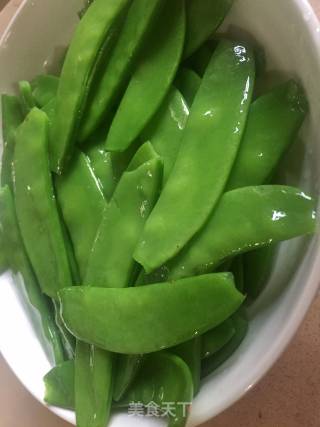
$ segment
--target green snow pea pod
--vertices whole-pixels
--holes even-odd
[[[116,98],[125,87],[128,82],[129,77],[136,62],[136,58],[142,44],[147,37],[148,30],[163,0],[134,0],[130,7],[119,36],[114,48],[107,59],[107,63],[103,68],[89,95],[88,101],[80,128],[79,137],[80,141],[84,141],[99,125],[115,104]]]
[[[163,160],[164,169],[163,174],[163,183],[166,183],[173,167],[180,147],[182,137],[182,133],[188,119],[189,113],[189,109],[184,99],[178,90],[172,87],[162,107],[141,135],[142,139],[150,141],[156,152],[160,155]]]
[[[1,95],[2,117],[2,123],[3,145],[2,163],[1,172],[1,185],[3,186],[8,185],[12,190],[12,165],[14,149],[15,142],[14,137],[15,132],[18,126],[22,123],[23,119],[20,102],[18,98],[14,96],[6,95]]]
[[[113,356],[98,348],[92,345],[85,344],[78,340],[77,343],[75,363],[75,400],[77,427],[105,427],[109,416],[112,400],[112,395],[109,391],[112,387],[113,378],[112,374]],[[83,393],[84,389],[88,393]]]
[[[202,361],[201,373],[203,378],[209,375],[225,362],[238,348],[244,339],[247,333],[248,329],[248,321],[244,313],[240,310],[239,312],[234,314],[232,317],[233,325],[234,323],[235,332],[233,336],[229,342],[220,350],[212,355],[211,357],[207,358]]]
[[[222,273],[195,277],[176,281],[171,283],[162,283],[144,286],[120,289],[116,288],[96,288],[89,286],[66,288],[59,293],[62,306],[62,316],[69,330],[78,338],[110,351],[125,354],[140,354],[153,352],[170,347],[186,341],[213,328],[228,318],[242,303],[245,297],[235,289],[232,274]],[[87,322],[82,322],[85,317]]]
[[[263,290],[271,273],[277,251],[277,245],[269,245],[264,248],[248,253],[243,256],[244,270],[245,290],[251,300],[255,300],[260,294]]]
[[[55,299],[57,290],[72,284],[72,276],[64,240],[63,232],[56,203],[49,166],[48,151],[48,120],[46,114],[34,107],[22,125],[16,131],[16,144],[14,156],[15,198],[18,221],[27,251],[43,292]]]
[[[55,322],[58,328],[66,357],[68,359],[74,359],[76,342],[74,337],[66,328],[62,320],[60,312],[60,306],[58,302],[54,300],[52,300],[53,306],[54,306],[54,310]]]
[[[56,366],[47,373],[44,377],[45,391],[45,395],[44,400],[48,405],[68,409],[74,409],[74,384],[75,380],[74,375],[74,361],[72,360],[62,362],[62,363]]]
[[[49,127],[50,131],[52,129],[52,125],[55,117],[56,101],[56,98],[52,98],[47,104],[42,107],[42,111],[47,115],[49,123]]]
[[[32,93],[32,89],[30,83],[27,81],[20,81],[19,84],[20,100],[21,104],[21,108],[24,115],[27,115],[36,105],[35,100]]]
[[[201,83],[201,79],[193,70],[186,68],[181,68],[178,73],[175,81],[175,85],[181,93],[190,107],[193,103],[194,99],[200,87]]]
[[[205,359],[211,356],[221,350],[232,338],[235,334],[236,331],[234,325],[232,318],[229,318],[224,322],[220,325],[204,334],[202,338],[201,359]]]
[[[203,77],[205,73],[206,69],[210,62],[214,49],[212,45],[208,42],[207,42],[200,47],[185,63],[186,65],[196,72],[199,76]]]
[[[162,162],[150,143],[146,143],[139,150],[121,179],[110,202],[104,211],[103,218],[90,253],[89,266],[85,279],[85,283],[89,283],[95,286],[116,287],[123,287],[128,286],[133,275],[135,263],[132,257],[133,251],[139,238],[144,225],[158,197],[162,180]]]
[[[94,174],[98,180],[106,200],[110,200],[115,189],[117,183],[114,174],[112,160],[112,153],[106,151],[103,143],[103,145],[89,147],[86,151],[86,155],[88,156]]]
[[[156,353],[158,354],[149,355],[145,360],[139,376],[125,396],[122,401],[117,404],[118,407],[130,407],[130,404],[135,404],[142,403],[149,414],[153,409],[153,413],[157,415],[168,416],[169,420],[168,427],[184,427],[186,423],[188,415],[188,410],[191,404],[193,393],[193,387],[192,378],[188,366],[184,363],[182,359],[174,355],[166,353]]]
[[[109,0],[106,4],[106,0],[95,0],[90,6],[80,22],[73,37],[65,59],[59,83],[56,106],[56,114],[51,133],[52,144],[50,144],[51,165],[54,171],[60,173],[72,154],[75,141],[90,87],[101,58],[108,53],[113,46],[118,24],[131,0]]]
[[[186,2],[187,18],[187,22],[186,41],[184,51],[184,58],[188,57],[198,49],[209,37],[213,35],[216,30],[220,25],[229,11],[233,3],[233,0],[189,0]]]
[[[103,212],[107,204],[102,191],[92,169],[88,158],[82,153],[78,151],[75,155],[74,159],[66,173],[57,177],[56,182],[57,197],[65,223],[67,227],[73,244],[75,255],[80,271],[81,279],[85,274],[88,262],[88,258],[99,226],[103,216]]]
[[[302,88],[295,82],[291,80],[277,87],[268,93],[260,97],[251,105],[246,128],[237,159],[231,173],[227,186],[228,190],[249,185],[257,185],[265,183],[266,180],[272,176],[277,165],[290,144],[294,141],[301,126],[308,110],[308,104]]]
[[[134,261],[132,257],[133,250],[139,237],[145,221],[157,198],[162,177],[162,164],[159,157],[154,151],[150,143],[146,143],[137,152],[127,170],[122,177],[109,204],[105,209],[102,221],[92,247],[84,282],[103,287],[112,286],[124,287],[129,285],[134,267]],[[76,354],[76,409],[78,425],[82,426],[90,425],[105,426],[112,395],[113,360],[114,356],[110,353],[97,349],[93,346],[78,342]],[[96,353],[96,360],[91,356]],[[104,401],[109,398],[109,405]],[[87,376],[86,372],[90,372],[90,377]]]
[[[183,48],[185,35],[185,0],[166,0],[157,21],[148,36],[147,42],[141,55],[141,59],[131,79],[112,123],[106,142],[106,146],[109,151],[123,151],[133,143],[158,110],[166,96],[175,77],[176,72],[179,65]]]
[[[224,41],[219,44],[212,58],[195,99],[183,134],[181,146],[176,162],[158,202],[148,220],[134,255],[135,259],[142,265],[147,273],[157,268],[177,254],[204,224],[222,194],[238,151],[245,124],[250,102],[254,77],[254,60],[251,49],[230,41]]]
[[[31,87],[33,88],[32,92],[33,98],[35,102],[39,108],[43,108],[47,104],[54,98],[56,97],[58,89],[59,82],[59,78],[55,76],[51,75],[38,75],[31,83]]]
[[[201,356],[202,338],[199,336],[195,338],[170,349],[169,351],[175,354],[181,358],[186,364],[189,368],[193,381],[193,387],[194,395],[196,395],[200,388],[200,383],[201,361]]]
[[[209,219],[205,226],[173,261],[168,267],[168,278],[177,277],[186,277],[213,271],[217,266],[230,257],[276,242],[287,240],[302,235],[314,232],[316,219],[314,200],[306,195],[300,190],[292,187],[282,186],[257,186],[255,187],[246,187],[228,192],[223,195],[217,208]]]
[[[21,237],[16,215],[14,203],[10,189],[7,186],[0,189],[0,222],[6,244],[5,249],[7,256],[9,266],[17,277],[19,283],[23,278],[23,290],[22,294],[25,299],[27,295],[27,303],[36,309],[37,313],[40,317],[43,336],[39,338],[49,344],[52,349],[55,362],[60,364],[64,359],[64,353],[62,344],[58,329],[55,323],[54,317],[50,305],[50,301],[46,296],[42,294],[31,266]]]
[[[129,388],[130,387],[140,371],[144,358],[142,355],[125,355],[121,354],[117,356],[117,363],[115,373],[113,395],[113,401],[117,402],[122,399]]]

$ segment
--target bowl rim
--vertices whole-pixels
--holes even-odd
[[[304,299],[300,298],[291,313],[286,324],[281,331],[272,344],[273,351],[269,351],[259,362],[239,385],[234,387],[233,391],[219,408],[219,413],[223,412],[235,403],[253,388],[268,372],[281,356],[288,346],[294,337],[302,323],[312,303],[320,290],[320,236],[316,235],[312,243],[311,242],[313,259],[304,283]],[[307,31],[313,46],[318,54],[320,65],[320,19],[317,15],[314,8],[308,0],[293,0],[294,6],[302,16],[309,16],[304,20]],[[23,383],[15,373],[14,366],[2,355],[7,364],[18,380],[36,400],[60,418],[70,422],[65,415],[65,411],[58,408],[48,406],[44,401],[42,397],[29,389],[28,385]],[[12,16],[0,38],[0,48],[5,42],[22,10],[30,0],[23,0]],[[218,415],[216,409],[207,407],[203,414],[201,423],[214,417]],[[320,202],[319,202],[317,211],[320,212]]]

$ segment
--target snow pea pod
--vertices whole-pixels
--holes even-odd
[[[184,361],[189,368],[191,375],[192,375],[194,396],[196,395],[200,388],[200,383],[201,361],[201,356],[202,340],[201,335],[197,337],[192,339],[193,340],[188,341],[170,349],[169,351],[178,356]]]
[[[13,198],[9,188],[6,186],[0,189],[0,222],[6,244],[5,249],[7,256],[9,266],[17,276],[19,283],[23,278],[23,293],[22,291],[23,298],[27,298],[27,303],[36,309],[37,313],[40,318],[43,335],[40,340],[48,343],[52,350],[54,357],[55,363],[61,363],[64,359],[64,352],[59,332],[52,313],[49,300],[41,291],[27,255],[25,249],[20,232],[15,210]]]
[[[1,178],[1,185],[3,186],[8,185],[12,190],[12,165],[14,150],[15,141],[14,138],[15,131],[22,122],[23,118],[19,99],[17,97],[8,95],[2,95],[1,99],[2,113],[3,154],[2,155]]]
[[[61,224],[56,203],[49,166],[48,151],[48,120],[46,114],[34,107],[29,114],[24,122],[18,129],[16,133],[16,144],[14,156],[15,198],[18,221],[27,251],[43,292],[52,298],[56,298],[56,293],[58,289],[72,284],[72,276],[70,267]]]
[[[86,283],[93,283],[97,286],[106,287],[111,286],[124,287],[129,285],[134,267],[132,253],[147,217],[157,198],[162,177],[162,164],[159,157],[154,151],[150,143],[146,143],[137,152],[127,170],[122,177],[109,204],[105,209],[102,221],[93,244],[84,281]],[[79,427],[89,425],[102,426],[106,424],[112,395],[113,379],[113,363],[114,355],[90,345],[78,341],[76,355],[76,413]]]
[[[123,151],[133,143],[158,110],[166,96],[174,79],[180,61],[184,43],[185,33],[185,0],[166,0],[157,21],[148,36],[147,42],[141,54],[141,60],[130,81],[113,121],[107,137],[106,146],[109,151]]]
[[[193,103],[194,99],[200,87],[201,83],[201,79],[193,70],[186,68],[181,68],[178,73],[175,81],[175,85],[181,93],[190,107]]]
[[[20,97],[21,107],[23,114],[26,115],[36,106],[35,100],[32,93],[32,89],[30,83],[27,81],[20,81],[19,84]]]
[[[241,309],[239,312],[235,313],[232,318],[233,324],[235,329],[235,333],[229,342],[220,350],[214,354],[210,357],[205,359],[202,361],[201,374],[202,378],[203,378],[209,375],[225,362],[238,348],[244,339],[247,333],[248,329],[248,321],[245,315]]]
[[[103,0],[95,0],[89,7],[78,26],[72,40],[65,59],[59,83],[56,107],[56,114],[51,133],[52,144],[50,144],[51,165],[54,171],[60,173],[66,163],[71,157],[79,124],[83,114],[84,107],[96,68],[102,56],[107,55],[113,45],[118,24],[131,0],[111,0],[107,2]]]
[[[221,42],[213,55],[191,109],[190,115],[183,135],[181,147],[175,164],[166,186],[147,222],[139,243],[134,254],[135,259],[142,265],[147,273],[155,269],[176,255],[204,224],[222,194],[238,151],[245,124],[250,102],[254,77],[254,60],[251,49],[230,41]]]
[[[187,366],[182,359],[174,355],[166,353],[157,353],[159,354],[149,355],[145,360],[139,376],[123,399],[117,406],[120,407],[127,407],[131,404],[142,403],[149,411],[154,410],[154,415],[159,416],[162,412],[162,416],[166,415],[169,419],[168,427],[184,427],[187,421],[188,411],[193,395],[193,386],[191,374]],[[168,404],[171,405],[169,410]]]
[[[150,143],[146,143],[139,150],[121,179],[110,202],[104,211],[103,218],[94,242],[89,259],[89,267],[85,279],[85,283],[91,283],[96,286],[123,287],[128,286],[134,270],[135,263],[132,257],[133,251],[139,238],[144,225],[158,197],[162,180],[162,162]]]
[[[290,144],[294,141],[301,126],[308,110],[308,104],[303,89],[296,82],[292,80],[277,87],[268,93],[260,97],[251,105],[246,128],[237,159],[231,173],[227,186],[227,190],[250,185],[257,185],[265,183],[266,180],[272,176],[277,165]]]
[[[179,344],[207,331],[226,320],[243,303],[244,296],[236,290],[231,274],[223,273],[195,277],[164,284],[162,283],[144,286],[120,289],[114,288],[96,288],[89,286],[66,288],[59,293],[62,306],[62,316],[69,330],[78,338],[110,351],[125,354],[140,354],[153,352]],[[82,322],[85,317],[87,322]]]
[[[141,369],[142,364],[144,360],[144,356],[140,355],[127,355],[121,354],[117,356],[117,362],[114,381],[113,400],[117,402],[122,399],[129,388],[137,376]]]
[[[113,356],[108,354],[106,358],[106,352],[92,345],[85,344],[78,340],[77,344],[75,362],[75,400],[77,427],[105,427],[109,416],[113,394],[108,391],[112,388],[112,374]],[[88,393],[83,393],[84,389]]]
[[[290,239],[304,234],[313,233],[315,229],[315,205],[314,200],[306,195],[300,190],[292,187],[282,186],[259,186],[255,187],[246,187],[224,193],[218,206],[203,229],[194,238],[190,243],[172,262],[168,269],[168,277],[186,277],[211,271],[229,257],[261,247],[271,243]],[[238,224],[243,224],[239,229]]]
[[[52,99],[56,97],[58,89],[59,82],[59,78],[55,76],[51,75],[38,75],[31,83],[31,87],[33,88],[32,92],[33,98],[38,107],[41,108],[48,104]]]
[[[221,350],[231,340],[235,333],[235,329],[233,319],[228,319],[220,325],[204,334],[202,338],[201,359],[205,359],[211,356]]]
[[[82,153],[78,151],[75,155],[74,159],[66,173],[56,178],[56,188],[58,201],[73,244],[75,255],[80,271],[81,279],[85,274],[88,262],[88,258],[95,238],[98,227],[101,222],[104,210],[107,204],[102,191],[92,169],[88,158]]]
[[[106,199],[106,200],[110,200],[117,184],[113,169],[112,153],[106,151],[104,145],[95,145],[90,147],[86,150],[86,154],[89,158],[93,173],[99,182],[99,186],[100,186]]]
[[[184,58],[188,57],[198,49],[209,37],[213,35],[216,30],[220,25],[229,11],[233,3],[233,0],[188,0],[186,4],[187,6],[187,22],[186,41],[184,51]]]
[[[166,183],[173,167],[179,150],[182,138],[182,133],[188,119],[189,113],[189,109],[184,99],[177,89],[172,88],[169,93],[162,107],[143,132],[141,138],[144,140],[150,141],[155,150],[162,158],[164,167],[163,176],[163,183]]]
[[[136,62],[136,58],[140,48],[147,36],[147,32],[163,0],[134,0],[130,7],[118,39],[98,80],[92,88],[88,101],[80,128],[79,137],[80,141],[86,140],[91,133],[96,129],[104,118],[110,111],[114,104],[117,96],[125,86],[128,81],[131,72]]]
[[[45,395],[44,399],[47,404],[67,409],[74,409],[74,360],[69,360],[71,361],[66,361],[56,366],[47,373],[44,378],[45,390]]]

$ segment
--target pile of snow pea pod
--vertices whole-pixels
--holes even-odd
[[[184,427],[193,397],[199,392],[201,378],[211,374],[240,347],[249,328],[245,307],[261,295],[276,243],[315,232],[315,200],[300,189],[273,183],[273,178],[284,155],[296,139],[308,111],[308,102],[300,84],[292,78],[263,90],[266,77],[260,48],[215,33],[232,6],[232,0],[87,0],[58,76],[41,74],[32,80],[19,82],[16,95],[2,95],[3,147],[0,198],[1,271],[10,269],[16,277],[22,277],[29,302],[40,314],[43,335],[53,356],[55,366],[44,378],[47,404],[75,410],[78,427],[106,427],[113,409],[128,408],[137,403],[146,411],[152,403],[158,410],[155,416],[167,417],[169,427]],[[172,406],[170,412],[164,409],[169,402]]]

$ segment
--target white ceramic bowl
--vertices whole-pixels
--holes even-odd
[[[269,285],[250,311],[251,320],[249,334],[237,352],[217,371],[203,381],[202,388],[193,405],[188,426],[196,426],[221,412],[247,392],[268,370],[287,346],[303,319],[317,291],[320,271],[319,235],[310,240],[298,239],[282,245]],[[320,180],[319,133],[320,107],[320,25],[307,0],[238,0],[224,27],[232,27],[235,32],[239,28],[250,34],[266,49],[270,69],[277,69],[299,78],[302,82],[309,97],[311,112],[303,131],[303,138],[307,143],[303,153],[295,154],[301,160],[303,167],[297,178],[302,188],[318,197]],[[25,0],[10,24],[0,43],[0,92],[12,92],[18,80],[31,78],[49,67],[52,62],[67,44],[77,20],[76,14],[84,0]],[[30,320],[30,315],[16,292],[17,286],[7,274],[0,278],[0,348],[3,355],[24,386],[41,402],[44,394],[42,377],[50,368],[50,360],[37,338],[37,319]],[[124,414],[112,418],[111,427],[134,427],[163,425],[159,420],[129,418]],[[74,414],[53,408],[56,414],[69,421],[74,422]]]

